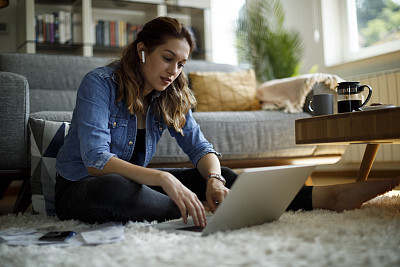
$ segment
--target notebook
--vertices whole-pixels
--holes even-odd
[[[187,225],[181,219],[158,223],[153,225],[156,229],[185,233],[192,233],[197,232],[204,236],[217,232],[237,229],[261,224],[279,219],[304,184],[307,179],[315,169],[315,165],[292,165],[286,166],[269,167],[246,169],[239,176],[231,188],[230,192],[223,202],[220,204],[215,213],[207,218],[207,226],[204,228],[195,227],[192,220],[188,220]]]

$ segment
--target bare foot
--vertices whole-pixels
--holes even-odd
[[[376,180],[371,180],[355,182],[346,184],[342,184],[325,186],[315,186],[312,193],[313,203],[313,208],[326,209],[339,212],[360,208],[363,203],[387,192],[390,191],[400,184],[400,176],[395,178]]]

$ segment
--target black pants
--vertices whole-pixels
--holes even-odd
[[[89,223],[101,223],[109,221],[127,222],[128,221],[161,221],[180,218],[181,216],[179,209],[175,204],[163,191],[160,187],[152,187],[136,183],[120,175],[107,175],[96,177],[89,176],[74,182],[65,179],[57,174],[55,201],[56,214],[62,220],[74,219]],[[189,189],[195,193],[201,201],[206,201],[205,197],[206,185],[201,175],[196,169],[186,168],[162,169],[172,174],[184,184]],[[296,210],[300,209],[307,210],[312,209],[312,203],[311,199],[312,187],[303,187],[287,209]],[[229,189],[234,182],[238,175],[229,168],[222,167],[222,175],[227,181],[226,185]]]

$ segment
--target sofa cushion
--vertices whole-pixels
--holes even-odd
[[[31,182],[32,202],[33,210],[36,212],[51,215],[55,215],[54,199],[55,191],[55,180],[56,170],[55,168],[56,158],[58,151],[64,142],[64,138],[68,131],[69,127],[69,123],[65,122],[57,122],[34,118],[30,117],[29,121],[30,137],[31,143],[30,147],[31,155]]]
[[[216,150],[222,154],[222,160],[234,160],[264,158],[273,158],[300,157],[313,155],[316,146],[310,145],[304,146],[296,145],[295,140],[295,120],[311,116],[305,112],[292,114],[279,111],[269,111],[261,110],[259,111],[225,112],[196,112],[192,114],[198,123],[206,139],[211,142]],[[184,154],[175,141],[168,133],[164,133],[157,146],[157,150],[151,164],[189,162],[188,157]]]
[[[65,90],[78,90],[81,81],[85,74],[94,68],[103,66],[112,61],[110,58],[94,57],[88,57],[65,55],[28,54],[24,53],[0,53],[0,71],[7,71],[19,74],[26,77],[29,83],[30,89],[38,89],[62,91]]]
[[[77,90],[61,90],[57,91],[55,90],[39,89],[30,90],[30,106],[31,104],[30,113],[48,110],[53,111],[72,111],[76,104],[76,100]]]
[[[29,84],[30,104],[30,113],[46,110],[53,111],[72,111],[75,105],[76,92],[84,75],[94,68],[106,65],[114,59],[109,58],[95,57],[88,57],[65,55],[30,54],[24,53],[0,53],[0,71],[12,72],[26,77]]]
[[[261,108],[260,104],[256,96],[256,78],[253,70],[246,70],[248,71],[234,72],[227,73],[225,72],[193,72],[189,73],[192,88],[195,94],[198,103],[196,111],[234,111],[257,110]]]

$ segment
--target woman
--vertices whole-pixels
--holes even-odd
[[[93,70],[85,76],[77,93],[77,100],[69,132],[64,143],[57,156],[57,177],[55,203],[57,215],[61,219],[76,219],[90,223],[110,221],[159,221],[182,217],[185,222],[189,213],[195,224],[202,227],[206,225],[205,208],[200,200],[205,201],[212,212],[216,210],[217,204],[222,202],[238,174],[219,165],[218,154],[204,137],[192,116],[191,108],[195,106],[195,99],[188,87],[188,81],[182,70],[195,46],[194,38],[188,29],[181,24],[178,20],[166,17],[159,17],[147,23],[138,34],[137,39],[126,48],[120,60],[108,66]],[[296,197],[289,208],[296,209],[327,208],[333,210],[353,209],[375,196],[391,189],[400,182],[398,178],[379,182],[370,182],[328,187],[304,187]],[[154,169],[146,168],[155,152],[157,143],[165,129],[169,131],[196,167],[192,169]]]

